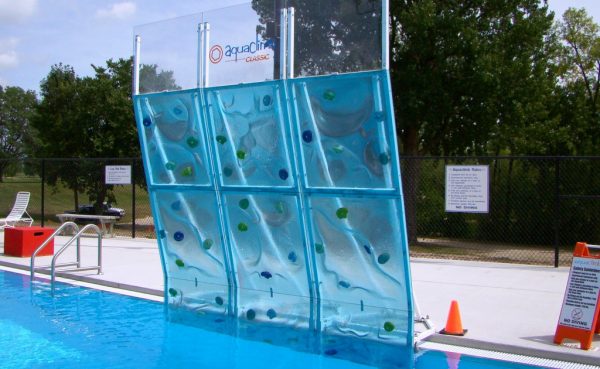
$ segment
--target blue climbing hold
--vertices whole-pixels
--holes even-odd
[[[253,309],[249,309],[246,314],[247,319],[250,320],[254,320],[256,316],[256,314],[254,310]]]
[[[312,131],[308,130],[305,130],[302,134],[302,138],[304,141],[304,142],[308,143],[312,142],[313,138],[313,134]]]
[[[292,262],[293,263],[295,263],[297,260],[297,254],[293,251],[291,251],[288,255],[288,260]]]
[[[267,271],[264,271],[260,273],[260,276],[265,278],[268,279],[272,278],[272,274],[271,273]]]
[[[367,253],[368,254],[370,255],[371,254],[371,250],[370,246],[366,245],[363,246],[365,250]]]
[[[173,110],[174,114],[177,115],[181,115],[183,112],[181,108],[177,107],[176,106]]]
[[[224,301],[222,297],[218,296],[215,299],[216,304],[219,305],[223,305]]]
[[[181,205],[180,201],[176,201],[171,204],[171,208],[176,211],[180,210],[181,209]]]
[[[164,230],[161,230],[157,233],[159,233],[160,238],[165,238],[166,236],[166,234]]]
[[[174,233],[174,239],[177,241],[182,241],[184,238],[184,234],[182,232],[178,231]]]
[[[339,281],[338,285],[344,288],[349,288],[350,286],[350,284],[348,282],[344,281]]]
[[[143,120],[143,124],[145,127],[149,127],[152,123],[152,120],[148,117],[144,117]]]
[[[279,176],[282,180],[286,180],[289,176],[288,171],[285,169],[280,169],[279,172]]]
[[[270,95],[265,95],[263,98],[263,103],[266,107],[267,106],[271,105],[272,99]]]
[[[269,319],[274,319],[277,315],[275,310],[274,309],[270,309],[267,311],[267,315]]]

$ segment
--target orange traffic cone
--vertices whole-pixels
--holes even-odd
[[[445,328],[440,331],[440,334],[460,336],[464,336],[467,332],[467,330],[462,328],[462,324],[460,315],[458,302],[456,300],[452,300],[447,321]]]

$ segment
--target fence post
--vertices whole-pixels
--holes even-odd
[[[41,226],[43,227],[45,223],[45,159],[42,159],[41,164]]]
[[[560,232],[560,158],[556,156],[554,160],[555,170],[555,206],[554,229],[555,233],[554,242],[554,266],[556,269],[559,265],[559,254]]]
[[[132,238],[136,238],[136,198],[135,194],[136,180],[135,182],[136,174],[136,168],[135,163],[136,165],[136,159],[132,159],[132,174],[131,178],[132,194],[132,213],[131,211],[132,217]]]

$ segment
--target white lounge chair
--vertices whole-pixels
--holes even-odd
[[[28,223],[28,227],[32,225],[33,221],[32,217],[28,214],[26,210],[29,202],[30,196],[30,192],[18,192],[16,196],[15,202],[11,211],[7,217],[0,219],[0,230],[8,227],[13,228],[18,222]]]

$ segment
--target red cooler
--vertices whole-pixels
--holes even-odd
[[[30,257],[33,253],[45,240],[51,236],[55,229],[43,227],[34,226],[30,227],[24,227],[4,228],[4,254],[6,255],[22,257]],[[53,255],[54,249],[54,240],[52,240],[36,255],[43,256]]]

